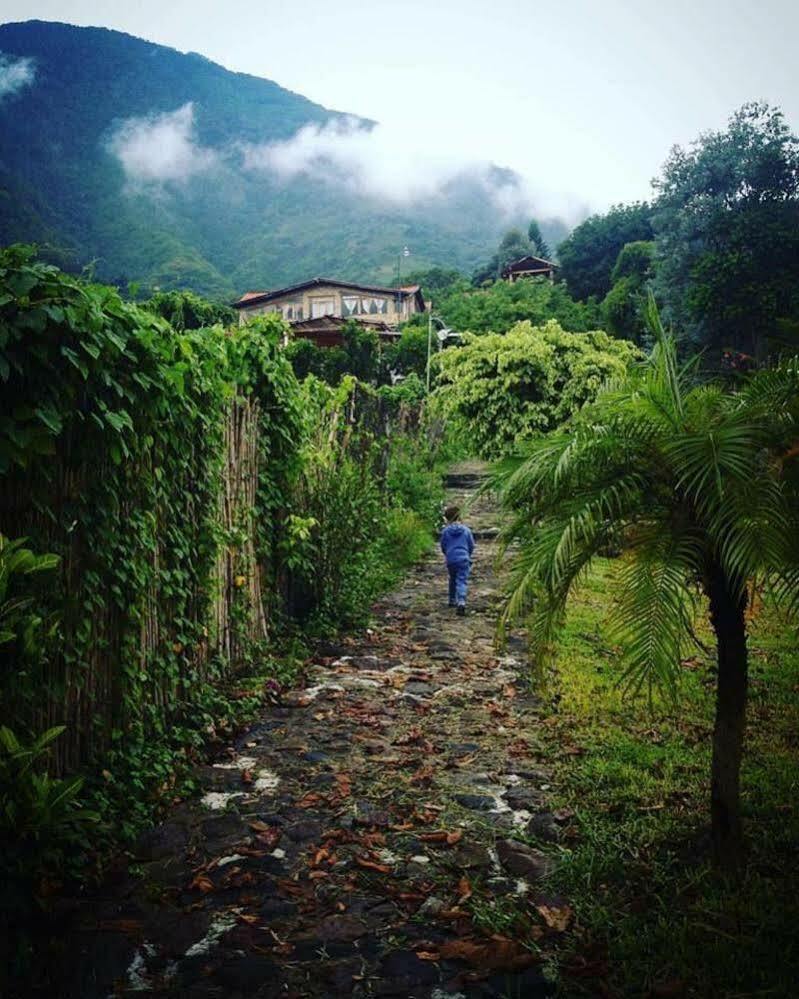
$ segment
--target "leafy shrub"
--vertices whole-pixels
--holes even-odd
[[[445,411],[466,425],[476,448],[487,457],[506,453],[520,440],[557,427],[593,396],[607,379],[622,375],[637,355],[636,347],[626,341],[614,339],[604,332],[568,333],[553,321],[538,328],[527,322],[518,324],[505,335],[468,336],[463,347],[445,351],[438,355],[439,381],[438,398]]]
[[[65,731],[63,726],[51,728],[30,742],[22,742],[8,726],[0,726],[0,841],[4,844],[0,856],[0,877],[2,884],[0,895],[0,956],[4,956],[3,967],[13,974],[23,971],[29,959],[31,922],[42,903],[46,879],[67,870],[77,871],[84,856],[87,823],[96,819],[95,815],[81,808],[77,798],[84,781],[80,776],[62,780],[49,777],[45,770],[45,758],[51,744]]]
[[[438,311],[448,326],[462,333],[468,332],[477,333],[485,332],[504,333],[520,322],[527,321],[536,326],[555,320],[564,331],[585,332],[599,328],[601,315],[595,302],[582,303],[572,300],[564,284],[551,282],[542,278],[518,280],[512,283],[500,280],[484,288],[467,292],[457,291],[441,301]]]

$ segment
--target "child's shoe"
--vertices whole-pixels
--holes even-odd
[[[457,616],[465,616],[466,612],[465,605],[461,604],[457,606],[456,612]]]

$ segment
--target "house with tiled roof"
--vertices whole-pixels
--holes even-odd
[[[425,303],[418,285],[394,287],[369,285],[318,277],[273,291],[248,291],[234,304],[242,324],[254,316],[277,312],[292,325],[295,334],[313,339],[323,346],[331,346],[341,342],[341,333],[347,321],[353,320],[385,337],[394,338],[398,332],[398,325],[416,313],[425,311]]]

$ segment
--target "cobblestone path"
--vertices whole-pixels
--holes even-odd
[[[439,553],[432,553],[375,607],[371,629],[316,651],[305,688],[292,691],[198,775],[203,793],[178,807],[139,844],[137,861],[143,876],[109,885],[104,897],[91,901],[70,938],[69,972],[63,995],[83,998],[146,993],[159,996],[262,997],[390,996],[448,999],[549,996],[541,963],[568,919],[568,906],[545,892],[552,850],[568,823],[568,816],[546,810],[550,776],[535,735],[547,713],[524,683],[523,650],[519,639],[499,656],[493,643],[500,584],[495,571],[497,519],[490,500],[482,496],[464,516],[478,539],[466,618],[458,618],[446,604],[446,576]],[[479,479],[480,466],[465,465],[449,476],[450,498],[467,504]]]

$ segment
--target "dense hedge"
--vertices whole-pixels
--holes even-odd
[[[58,631],[43,653],[21,665],[18,647],[4,650],[0,686],[5,720],[23,720],[34,729],[64,722],[69,733],[57,746],[59,768],[75,768],[100,748],[157,737],[199,684],[230,665],[219,658],[223,629],[254,639],[263,633],[269,608],[253,604],[271,586],[249,585],[249,576],[273,573],[276,519],[286,505],[300,438],[299,385],[278,347],[279,329],[268,324],[226,331],[220,327],[180,333],[149,312],[121,300],[115,290],[78,281],[36,261],[29,249],[13,248],[0,254],[0,372],[3,419],[0,423],[0,531],[8,536],[26,536],[34,549],[61,555],[60,572],[39,594],[41,606],[58,614]],[[224,644],[227,652],[243,644],[235,635]]]

